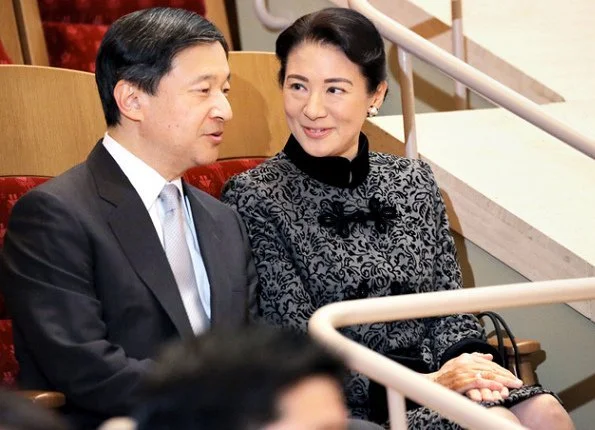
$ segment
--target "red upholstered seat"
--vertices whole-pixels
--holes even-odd
[[[12,321],[8,319],[0,319],[0,386],[11,388],[16,387],[16,378],[18,374],[19,366],[15,356],[12,329]]]
[[[43,24],[50,64],[56,67],[93,72],[95,71],[95,58],[101,41],[108,28],[108,25],[53,22],[44,22]]]
[[[172,7],[188,9],[205,16],[206,11],[204,0],[105,0],[101,1],[93,0],[39,0],[39,8],[45,34],[50,66],[66,68],[95,72],[95,57],[102,38],[110,24],[118,18],[124,15],[137,10],[154,7]]]
[[[187,182],[217,198],[220,197],[223,186],[228,179],[232,176],[255,167],[264,161],[267,158],[251,158],[227,160],[219,161],[210,165],[196,167],[189,170],[185,173],[184,178]]]
[[[46,177],[0,177],[0,247],[3,246],[6,230],[10,213],[17,200],[24,194],[32,188],[50,179]],[[12,330],[12,322],[9,318],[2,295],[0,293],[0,385],[12,387],[15,385],[18,372],[18,363],[15,357]]]
[[[5,49],[3,45],[1,39],[0,42],[0,64],[12,64],[12,62]]]

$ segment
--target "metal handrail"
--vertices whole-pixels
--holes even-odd
[[[313,336],[339,352],[346,360],[350,367],[387,386],[389,394],[389,410],[392,430],[407,429],[405,413],[404,396],[438,411],[442,415],[467,427],[481,429],[518,429],[522,427],[490,412],[485,408],[405,367],[341,335],[336,329],[345,326],[437,316],[482,310],[488,302],[491,309],[509,308],[584,300],[595,298],[595,278],[581,278],[516,284],[479,288],[337,302],[316,310],[309,323],[309,330]]]
[[[538,105],[490,77],[434,45],[422,37],[387,16],[374,7],[366,0],[348,0],[349,6],[366,16],[373,22],[384,37],[395,43],[408,52],[434,66],[452,78],[462,83],[470,89],[498,105],[510,111],[571,146],[595,159],[595,140],[588,138],[546,112]]]

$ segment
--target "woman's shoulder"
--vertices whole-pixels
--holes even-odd
[[[281,152],[250,169],[233,176],[230,180],[243,182],[252,184],[253,185],[265,184],[275,180],[290,171],[291,171],[291,164],[283,152]]]
[[[268,190],[272,187],[277,187],[281,182],[285,181],[293,172],[292,166],[285,154],[281,152],[263,162],[255,167],[235,175],[230,178],[226,183],[223,190],[223,199],[227,195],[236,192],[240,192],[243,194],[259,194],[268,195]]]
[[[372,173],[375,174],[385,175],[390,174],[391,176],[396,175],[403,177],[413,176],[418,177],[425,178],[429,180],[433,180],[433,173],[429,164],[422,160],[403,157],[394,154],[375,152],[370,152],[370,168]]]

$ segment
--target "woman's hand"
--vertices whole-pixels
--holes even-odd
[[[518,388],[522,386],[522,381],[516,378],[511,372],[495,363],[491,354],[473,353],[465,353],[448,361],[436,372],[426,375],[429,379],[459,393],[464,394],[474,401],[492,401],[508,398],[509,388]]]

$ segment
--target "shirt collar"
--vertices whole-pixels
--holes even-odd
[[[106,132],[102,143],[111,156],[112,156],[139,195],[147,210],[149,210],[156,200],[164,185],[168,183],[159,173],[115,140]],[[177,178],[170,182],[177,186],[183,196],[182,178]]]
[[[338,156],[316,157],[312,156],[305,152],[293,135],[290,136],[283,150],[287,156],[301,171],[319,181],[332,186],[347,188],[354,188],[362,184],[365,180],[369,172],[369,165],[368,138],[361,132],[359,138],[358,152],[353,160],[349,160],[344,157]]]

